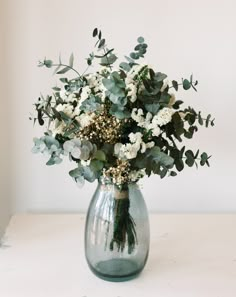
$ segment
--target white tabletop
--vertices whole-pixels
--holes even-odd
[[[7,230],[4,244],[0,249],[0,297],[7,297],[109,297],[145,297],[230,297],[236,297],[236,215],[178,214],[166,214],[150,215],[151,231],[151,246],[150,255],[146,266],[140,276],[133,280],[121,283],[114,283],[103,281],[92,274],[87,266],[84,254],[83,237],[85,216],[76,214],[58,215],[17,215],[13,217]]]

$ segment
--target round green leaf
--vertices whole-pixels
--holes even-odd
[[[137,39],[138,43],[144,43],[144,38],[142,37],[140,37]]]

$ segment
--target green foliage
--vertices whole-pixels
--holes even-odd
[[[206,165],[205,164],[209,167],[210,165],[208,160],[209,160],[211,156],[208,156],[207,153],[206,154],[205,152],[201,154],[200,159],[201,157],[200,164],[202,166]]]
[[[99,97],[93,95],[91,96],[82,103],[80,109],[82,111],[89,112],[93,112],[100,109],[101,105],[101,101]]]
[[[147,111],[152,113],[153,114],[157,114],[157,112],[158,112],[160,108],[160,104],[158,103],[155,103],[151,104],[145,104],[145,108]]]
[[[175,109],[179,109],[181,104],[183,104],[183,101],[179,100],[175,101],[175,103],[173,105],[174,110]]]
[[[104,152],[105,151],[99,150],[97,150],[93,156],[93,158],[101,161],[106,161],[106,156]]]
[[[55,138],[50,135],[46,135],[38,139],[39,138],[34,138],[34,147],[32,148],[32,152],[35,153],[42,153],[47,156],[49,157],[49,159],[46,164],[47,165],[61,164],[62,160],[60,156],[62,152],[62,149],[60,143]]]
[[[110,114],[115,116],[117,118],[121,120],[123,119],[130,118],[130,112],[126,109],[124,105],[122,105],[122,101],[120,105],[119,103],[117,104],[112,104],[110,109],[109,112]],[[126,105],[127,100],[125,100],[124,102]]]
[[[186,79],[184,79],[183,82],[183,87],[186,91],[187,90],[191,88],[191,83]]]
[[[130,71],[131,67],[128,63],[124,62],[123,62],[121,63],[120,64],[120,68],[121,68],[126,71],[128,71],[126,72]]]
[[[197,91],[198,81],[193,79],[193,75],[180,81],[172,80],[169,86],[166,74],[160,71],[156,71],[147,65],[137,63],[146,53],[148,47],[143,37],[139,37],[133,50],[129,56],[124,56],[125,60],[118,63],[118,69],[114,68],[117,58],[114,48],[108,48],[106,40],[99,29],[95,28],[92,33],[95,43],[94,49],[86,58],[88,67],[81,75],[74,65],[76,61],[73,52],[65,64],[59,55],[57,64],[48,58],[39,62],[39,67],[53,68],[54,74],[59,75],[59,86],[55,85],[52,89],[52,94],[44,97],[40,96],[34,105],[36,114],[29,117],[32,121],[46,127],[46,132],[43,137],[34,139],[34,146],[32,150],[35,153],[41,153],[48,155],[47,165],[59,164],[62,160],[62,155],[68,156],[69,160],[75,162],[77,167],[70,171],[70,175],[80,187],[86,180],[91,182],[101,177],[106,170],[113,168],[117,169],[120,161],[129,164],[123,176],[130,170],[135,172],[144,169],[147,175],[156,174],[163,178],[167,176],[175,176],[186,167],[209,165],[209,157],[207,153],[194,152],[184,146],[179,147],[184,138],[191,139],[199,129],[199,126],[205,127],[214,126],[214,120],[210,114],[203,116],[201,112],[191,107],[182,108],[183,101],[179,100],[174,101],[173,91],[177,92],[181,89]],[[94,73],[87,73],[88,69],[96,62],[103,67]],[[123,148],[122,154],[114,152],[115,144]],[[131,138],[139,135],[137,139],[131,142]],[[104,121],[99,118],[104,117]]]
[[[53,64],[53,61],[52,60],[48,60],[45,58],[43,62],[39,61],[39,65],[37,66],[41,67],[46,66],[44,67],[51,68]]]
[[[178,82],[174,80],[172,82],[172,86],[174,87],[175,91],[178,91]]]
[[[138,169],[146,168],[146,172],[149,177],[152,173],[154,174],[158,174],[162,178],[167,174],[168,170],[172,168],[174,163],[174,159],[169,155],[161,151],[162,150],[158,147],[156,146],[151,149],[148,152],[145,156],[138,156],[135,161],[134,164]]]
[[[111,102],[119,106],[122,105],[124,106],[127,102],[126,98],[125,97],[125,84],[118,72],[112,72],[109,79],[105,78],[102,81],[103,84],[107,90],[107,95]]]
[[[144,57],[145,53],[146,53],[147,45],[147,44],[143,42],[145,41],[143,37],[140,37],[136,40],[138,41],[138,45],[135,46],[134,51],[130,53],[130,57],[132,60],[128,62],[133,62],[133,60],[137,60]]]

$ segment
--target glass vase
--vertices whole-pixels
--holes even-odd
[[[131,279],[137,276],[143,269],[148,258],[150,237],[149,232],[149,220],[146,205],[140,190],[136,183],[126,184],[119,187],[113,184],[103,184],[99,182],[90,204],[87,215],[85,230],[85,252],[87,263],[94,274],[100,278],[110,281],[123,281]]]

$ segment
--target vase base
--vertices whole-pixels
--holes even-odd
[[[102,261],[97,263],[95,267],[90,267],[90,268],[96,276],[104,280],[114,282],[121,282],[130,280],[136,277],[140,273],[142,269],[137,268],[137,264],[132,261],[121,259],[110,259],[112,260]]]

